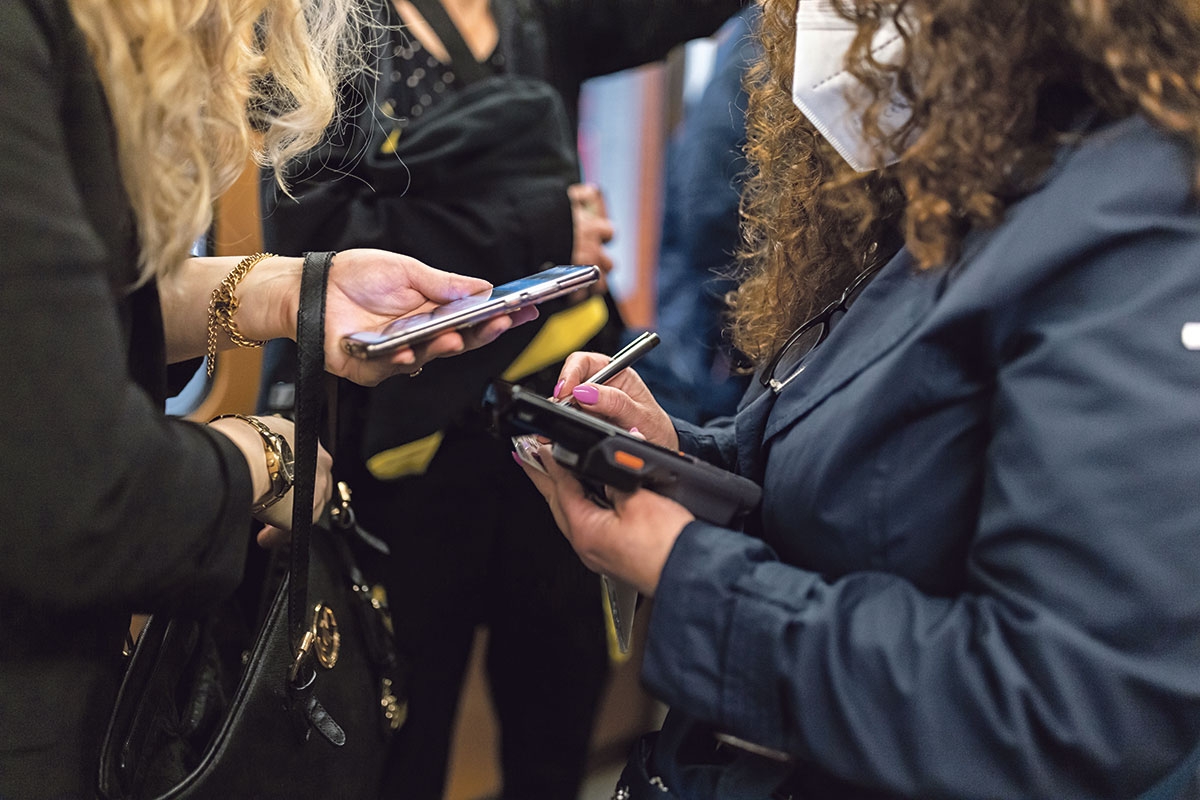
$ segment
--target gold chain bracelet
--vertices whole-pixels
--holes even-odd
[[[239,331],[233,318],[240,304],[234,293],[235,288],[258,263],[275,255],[271,253],[256,253],[242,259],[218,286],[212,292],[208,313],[206,364],[207,377],[212,377],[214,370],[217,350],[218,328],[224,330],[232,342],[238,347],[251,348],[263,347],[265,341],[249,339]]]

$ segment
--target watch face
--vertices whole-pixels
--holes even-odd
[[[294,455],[287,441],[282,437],[278,437],[279,449],[281,457],[280,472],[289,489],[294,481]]]

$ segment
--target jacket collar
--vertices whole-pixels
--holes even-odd
[[[808,357],[804,372],[788,384],[778,396],[767,389],[745,405],[737,420],[738,455],[742,473],[756,479],[761,479],[763,445],[810,411],[897,345],[931,309],[944,288],[948,271],[940,269],[915,272],[913,258],[906,249],[901,249],[881,271],[834,327],[827,340]]]

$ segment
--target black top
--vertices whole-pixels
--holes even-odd
[[[0,520],[0,798],[92,797],[97,746],[121,674],[120,652],[131,612],[202,607],[232,590],[241,575],[247,544],[251,484],[244,460],[232,443],[200,426],[164,417],[165,346],[155,285],[128,292],[136,276],[137,244],[133,216],[119,177],[110,118],[84,43],[63,0],[0,3],[0,253],[0,318],[4,344],[0,352]]]
[[[382,118],[393,120],[392,129],[402,131],[413,121],[438,104],[453,91],[462,88],[462,78],[454,72],[453,65],[443,63],[427,51],[419,41],[398,27],[391,27],[389,31],[389,41],[386,46],[392,49],[392,68],[387,76],[381,76],[387,83],[380,93],[382,101],[377,111]],[[497,48],[483,63],[490,73],[498,75],[503,73],[506,59]]]

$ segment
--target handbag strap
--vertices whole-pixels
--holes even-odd
[[[454,70],[463,86],[469,85],[490,75],[488,68],[477,60],[454,23],[440,0],[409,0],[438,36],[450,57]]]
[[[304,255],[297,320],[297,369],[295,409],[293,508],[288,585],[288,624],[293,654],[298,654],[308,627],[307,600],[310,534],[314,499],[318,438],[323,414],[325,289],[334,252],[309,252]]]

